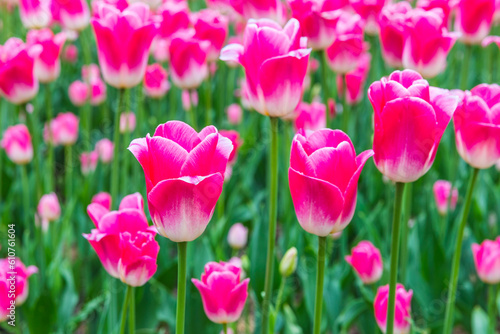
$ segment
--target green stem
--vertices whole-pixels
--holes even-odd
[[[86,102],[82,109],[82,122],[83,134],[85,145],[85,151],[91,151],[91,113],[92,107],[90,104],[90,97],[88,97]],[[90,65],[92,61],[90,52],[91,48],[90,43],[87,39],[87,34],[85,30],[80,33],[80,41],[82,48],[82,52],[85,65]]]
[[[129,304],[129,333],[135,333],[135,291],[134,287],[130,287],[131,289]]]
[[[127,309],[129,304],[130,298],[130,294],[132,293],[132,289],[133,289],[131,286],[127,285],[126,294],[123,301],[123,305],[122,310],[121,317],[120,334],[124,334],[125,332],[126,323],[127,313]]]
[[[119,203],[118,199],[119,185],[119,171],[120,169],[119,164],[120,160],[119,157],[120,149],[119,151],[120,141],[120,134],[119,129],[120,117],[122,113],[125,108],[125,89],[119,89],[119,102],[117,110],[115,111],[114,128],[114,151],[112,164],[111,183],[111,189],[112,203]]]
[[[205,101],[206,105],[205,109],[205,126],[209,126],[211,124],[212,108],[211,84],[210,75],[205,83],[206,87],[205,94]]]
[[[401,246],[400,255],[400,279],[402,283],[406,282],[407,271],[408,253],[408,244],[409,228],[408,224],[411,216],[412,198],[412,191],[413,185],[414,184],[410,183],[405,187],[403,203],[404,208],[403,215],[403,222],[401,234],[402,234]]]
[[[488,313],[490,324],[490,334],[494,334],[496,333],[497,321],[497,317],[496,310],[497,312],[496,302],[498,290],[498,285],[496,284],[492,284],[489,286],[488,297]]]
[[[314,320],[314,325],[313,334],[319,334],[321,329],[321,318],[323,302],[323,291],[324,275],[325,259],[326,241],[326,237],[318,236],[318,250],[317,267],[316,288],[316,292],[314,312],[315,315]]]
[[[186,289],[186,266],[187,258],[186,260],[187,246],[187,242],[178,242],[178,279],[177,286],[178,284],[177,295],[176,323],[176,334],[184,334],[185,320],[185,311]]]
[[[466,195],[465,204],[463,209],[455,246],[455,249],[453,257],[451,272],[451,278],[448,291],[448,300],[447,302],[443,334],[452,334],[454,306],[456,297],[456,291],[458,280],[461,253],[463,237],[467,219],[470,209],[474,187],[479,173],[479,169],[474,168],[470,178]]]
[[[22,186],[22,193],[23,203],[24,207],[22,211],[24,212],[26,221],[26,227],[28,227],[30,221],[32,217],[31,218],[30,196],[29,185],[27,173],[27,166],[25,165],[20,165],[21,178]]]
[[[470,70],[469,66],[472,50],[472,46],[467,44],[466,46],[465,44],[464,58],[462,66],[461,78],[460,85],[460,89],[462,90],[466,90],[468,85],[468,75]]]
[[[197,107],[194,104],[194,102],[192,98],[191,99],[192,92],[190,91],[188,91],[188,98],[190,102],[189,104],[189,108],[190,108],[188,111],[190,115],[191,119],[191,125],[196,131],[198,127],[197,124],[197,118],[196,111]]]
[[[275,325],[275,323],[278,317],[280,310],[286,281],[286,277],[282,277],[280,285],[278,292],[278,295],[276,301],[275,308],[275,312],[274,310],[275,315],[272,322],[271,323],[271,332],[274,333]]]
[[[266,266],[265,287],[265,292],[262,307],[262,323],[261,330],[263,334],[267,334],[269,330],[269,306],[272,293],[272,287],[274,267],[274,255],[276,231],[277,220],[278,174],[278,118],[270,117],[271,128],[270,126],[271,145],[269,152],[270,174],[269,201],[269,229]]]
[[[224,322],[223,327],[223,333],[226,334],[227,334],[228,327],[226,322],[225,324]]]
[[[72,190],[73,178],[73,167],[74,169],[73,163],[72,150],[73,150],[71,145],[67,145],[64,147],[65,153],[65,187],[66,201],[68,202],[71,197],[73,189]]]
[[[343,85],[343,94],[342,101],[343,111],[342,109],[343,117],[343,124],[342,128],[345,133],[348,133],[349,123],[349,107],[347,101],[347,88],[346,75],[344,74],[342,75]]]
[[[38,146],[40,139],[38,131],[39,125],[38,127],[39,122],[38,121],[36,112],[37,108],[34,108],[31,114],[28,113],[27,117],[28,121],[28,125],[30,132],[32,136],[33,153],[33,162],[35,173],[36,198],[40,198],[42,195],[42,189],[40,181],[39,160],[39,153]],[[24,111],[26,111],[26,104],[20,107]]]
[[[176,87],[171,87],[169,94],[169,120],[173,120],[176,119],[177,115],[177,92],[178,94]],[[160,111],[159,114],[160,115],[161,115]],[[160,117],[159,120],[161,119]]]
[[[328,105],[328,101],[330,97],[330,89],[328,83],[328,70],[326,60],[326,55],[324,50],[320,50],[318,54],[320,59],[321,75],[322,92],[323,102],[325,105],[327,109],[326,116],[326,124],[328,128],[330,124],[330,117]]]
[[[46,181],[47,181],[46,189],[47,193],[55,190],[54,183],[54,147],[51,129],[48,133],[49,138],[48,143],[48,148],[47,171],[45,174],[47,175]],[[47,117],[47,126],[50,130],[50,123],[53,117],[52,105],[51,100],[51,87],[49,82],[45,87],[45,97]]]
[[[146,122],[145,123],[144,110],[144,99],[143,88],[142,84],[136,88],[137,90],[136,101],[137,99],[137,121],[136,126],[135,133],[141,137],[145,130],[144,126]]]
[[[391,253],[390,273],[389,296],[387,318],[387,334],[393,334],[395,313],[395,306],[396,288],[398,272],[400,237],[401,217],[403,197],[405,183],[398,182],[396,185],[396,189],[393,219],[392,234]]]

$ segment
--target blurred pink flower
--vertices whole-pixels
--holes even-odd
[[[33,149],[31,137],[28,128],[23,124],[19,124],[12,126],[8,127],[5,131],[1,142],[1,146],[6,152],[8,158],[16,164],[23,165],[29,163],[33,158]]]

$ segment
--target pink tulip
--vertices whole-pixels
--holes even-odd
[[[160,64],[156,63],[151,65],[147,66],[143,82],[144,86],[144,91],[147,96],[158,99],[164,96],[168,92],[170,88],[170,84],[168,81],[168,75],[166,71]]]
[[[91,64],[87,65],[83,65],[81,70],[82,74],[82,78],[85,82],[89,83],[95,80],[100,79],[100,70],[98,65],[96,64]]]
[[[145,175],[149,210],[153,220],[160,234],[175,242],[192,241],[201,235],[212,217],[216,203],[222,191],[224,171],[233,148],[230,140],[220,135],[215,127],[211,126],[204,128],[198,133],[188,125],[179,121],[171,121],[158,126],[153,137],[140,138],[133,140],[128,149],[133,153],[143,168]]]
[[[70,100],[73,104],[74,105],[78,107],[83,106],[87,101],[89,94],[89,89],[86,83],[78,80],[70,84],[70,85],[68,89],[68,95]]]
[[[245,247],[247,243],[248,237],[248,228],[243,225],[244,224],[238,223],[234,223],[229,230],[227,238],[228,243],[232,249],[241,249]]]
[[[454,123],[457,149],[460,155],[467,163],[476,168],[483,169],[492,167],[500,158],[500,112],[500,86],[496,85],[481,84],[469,91],[465,92],[461,102],[458,107],[453,119]]]
[[[194,17],[194,21],[195,37],[201,40],[205,40],[210,42],[207,58],[208,62],[214,62],[218,60],[222,48],[228,34],[228,21],[226,17],[211,9],[205,9],[197,13]]]
[[[292,12],[292,16],[297,19],[300,23],[302,35],[306,36],[310,47],[316,50],[324,50],[332,44],[335,38],[336,32],[335,28],[341,13],[344,13],[339,10],[326,10],[325,7],[326,2],[323,0],[288,0]]]
[[[199,291],[202,299],[205,312],[208,318],[213,322],[223,324],[231,323],[237,321],[240,317],[245,305],[246,300],[248,296],[248,289],[249,279],[247,278],[240,282],[241,269],[235,266],[225,262],[215,263],[217,262],[210,262],[205,265],[205,271],[201,277],[201,281],[196,279],[192,279],[193,283]]]
[[[494,12],[495,12],[495,0],[460,0],[458,3],[458,7],[456,12],[455,29],[462,33],[461,40],[467,44],[480,44],[483,39],[489,34],[492,25]]]
[[[243,140],[241,139],[239,134],[237,131],[233,130],[220,130],[219,133],[222,136],[230,140],[232,144],[233,148],[230,155],[229,156],[228,160],[228,164],[234,164],[236,160],[238,151],[242,144],[243,144]]]
[[[51,4],[51,0],[19,0],[19,11],[22,23],[26,29],[36,29],[43,28],[48,26],[52,19],[50,8]]]
[[[303,229],[312,234],[323,236],[343,230],[350,222],[354,214],[357,196],[357,185],[360,174],[365,163],[373,154],[373,150],[367,150],[356,157],[355,150],[349,137],[340,130],[322,129],[308,135],[296,134],[292,143],[289,173],[289,180],[291,195],[298,220]]]
[[[131,3],[142,2],[146,4],[153,10],[158,8],[162,4],[163,0],[128,0],[128,3]]]
[[[281,24],[284,20],[286,16],[285,10],[280,0],[229,0],[231,7],[240,15],[246,20],[255,19],[271,19]]]
[[[93,151],[89,152],[85,152],[81,153],[80,158],[81,167],[81,171],[83,175],[87,175],[95,171],[99,157],[99,155],[97,151]]]
[[[110,211],[111,210],[112,198],[110,194],[106,192],[101,192],[96,194],[92,197],[91,202],[92,203],[98,204],[102,206],[108,211]]]
[[[421,9],[414,9],[408,17],[405,43],[403,51],[403,63],[404,67],[418,71],[424,77],[432,78],[445,70],[446,66],[446,57],[460,34],[453,32],[449,32],[443,26],[443,12],[439,9],[435,9],[428,11]]]
[[[174,84],[182,89],[194,89],[200,86],[203,81],[208,75],[208,70],[207,59],[210,42],[206,41],[202,41],[194,37],[195,33],[194,29],[190,29],[181,31],[174,35],[169,46],[170,60],[170,66],[172,77]]]
[[[199,99],[198,98],[198,94],[196,90],[188,91],[190,90],[183,90],[181,93],[181,100],[183,108],[186,111],[190,111],[193,105],[194,107],[198,106]]]
[[[42,222],[42,227],[45,233],[48,229],[48,223],[55,221],[60,218],[61,210],[60,205],[56,194],[52,192],[53,193],[43,195],[40,200],[37,207],[38,216],[39,216]]]
[[[454,1],[456,0],[449,1],[451,0],[417,0],[417,8],[421,8],[427,11],[437,8],[441,9],[444,15],[443,18],[443,27],[449,28],[451,21],[451,16],[452,10],[455,6],[457,2],[461,0]]]
[[[383,261],[379,250],[369,241],[361,241],[357,246],[352,249],[351,255],[345,256],[345,260],[351,265],[364,284],[371,284],[377,282],[381,278],[383,271]]]
[[[485,240],[481,245],[475,244],[472,245],[472,251],[475,265],[479,278],[484,282],[488,284],[496,284],[500,283],[500,236],[494,241],[489,240]]]
[[[34,68],[35,74],[40,82],[47,83],[56,80],[60,73],[60,63],[59,56],[66,38],[65,33],[54,34],[49,28],[38,30],[30,30],[27,35],[27,45],[31,46],[34,45],[40,45],[42,51],[35,60]]]
[[[310,105],[304,102],[300,102],[295,111],[296,116],[294,121],[295,131],[298,132],[301,130],[310,131],[315,131],[326,127],[326,106],[319,102],[312,102]]]
[[[350,3],[355,12],[366,22],[366,32],[372,35],[376,34],[379,30],[378,23],[378,19],[381,12],[384,7],[388,1],[386,0],[350,0]]]
[[[411,182],[415,181],[425,174],[431,167],[441,138],[458,105],[458,98],[440,90],[429,87],[428,82],[417,73],[411,70],[394,71],[388,78],[385,77],[371,85],[368,91],[368,96],[374,109],[374,118],[375,130],[373,144],[375,165],[383,175],[396,182]]]
[[[245,28],[244,45],[232,44],[225,47],[221,53],[221,60],[240,63],[244,67],[246,75],[246,85],[249,101],[252,107],[260,113],[272,117],[281,117],[291,113],[301,100],[304,80],[307,71],[310,49],[305,49],[305,38],[301,42],[299,21],[292,19],[282,28],[273,21],[263,19],[261,20],[250,20]]]
[[[42,50],[40,46],[33,46],[29,47],[23,43],[20,39],[13,37],[7,40],[4,45],[0,45],[0,94],[11,103],[16,104],[20,104],[25,103],[35,97],[38,92],[39,84],[34,72],[34,68],[35,58],[39,55]]]
[[[434,183],[433,188],[434,196],[436,204],[439,214],[444,216],[448,211],[448,204],[450,204],[451,210],[455,209],[458,198],[458,190],[454,187],[452,191],[452,185],[449,181],[439,180]]]
[[[154,25],[150,20],[150,12],[147,5],[140,3],[134,3],[122,11],[104,3],[97,7],[99,17],[91,20],[97,42],[99,63],[105,81],[112,86],[116,88],[128,88],[133,87],[139,84],[143,77],[146,69],[149,51],[152,41],[156,33],[156,29]]]
[[[96,228],[92,230],[90,234],[83,235],[89,242],[96,252],[105,270],[113,277],[118,278],[127,285],[134,286],[142,286],[153,276],[157,269],[157,256],[160,248],[155,238],[156,232],[154,228],[149,226],[144,212],[142,197],[138,192],[124,197],[120,204],[118,211],[111,211],[99,204],[93,202],[87,207],[87,211]]]
[[[89,23],[90,19],[90,11],[86,0],[51,0],[51,7],[52,15],[54,20],[60,23],[63,28],[76,31],[80,31],[87,27]]]
[[[55,145],[62,145],[66,146],[75,144],[78,138],[79,122],[79,118],[72,113],[68,112],[58,114],[55,118],[50,121],[50,134],[48,127],[45,126],[44,137],[47,142],[50,141]]]
[[[228,122],[233,125],[237,125],[241,123],[243,116],[243,112],[241,107],[237,104],[231,104],[226,110]]]
[[[65,62],[71,63],[73,64],[77,62],[78,58],[78,48],[73,44],[69,44],[64,47],[61,56],[62,60],[67,61]]]
[[[379,20],[380,33],[379,36],[382,54],[385,62],[392,67],[402,67],[403,65],[402,61],[403,51],[406,35],[406,27],[407,15],[411,12],[412,8],[409,3],[405,1],[395,3],[385,6],[380,15]]]
[[[484,38],[481,44],[484,47],[488,46],[488,45],[493,43],[497,45],[500,49],[500,36],[489,36],[485,38]]]
[[[120,133],[131,133],[135,130],[136,124],[136,119],[135,115],[131,110],[130,112],[122,113],[120,117]]]
[[[105,138],[98,141],[95,146],[95,150],[96,150],[99,156],[99,159],[105,164],[106,164],[110,163],[113,159],[114,149],[114,145],[112,141],[106,138]]]
[[[38,272],[38,268],[35,266],[26,267],[19,258],[15,257],[16,258],[10,258],[0,259],[0,322],[7,320],[7,319],[12,320],[16,319],[16,308],[22,305],[27,299],[29,291],[29,287],[28,278],[32,275]],[[12,276],[11,272],[16,272]]]
[[[23,124],[19,124],[12,126],[8,127],[5,131],[1,143],[1,147],[5,150],[7,155],[10,160],[16,164],[23,165],[28,163],[32,160],[33,156],[33,148],[30,134],[28,128]]]
[[[402,334],[406,334],[410,332],[411,324],[410,322],[411,318],[410,311],[411,313],[411,301],[413,294],[413,290],[406,291],[403,285],[398,283],[396,287],[395,309],[394,320],[394,333]],[[386,333],[389,290],[389,284],[378,288],[376,296],[374,301],[375,319],[381,331]]]
[[[90,82],[89,86],[90,100],[90,104],[94,106],[97,106],[101,104],[106,100],[107,92],[106,84],[99,78],[96,79]]]
[[[344,90],[342,76],[337,76],[337,89],[340,95],[345,95],[346,100],[347,104],[352,105],[356,104],[360,102],[364,94],[364,85],[369,73],[371,60],[371,55],[368,53],[364,53],[360,59],[358,63],[358,67],[354,70],[346,74],[345,73],[345,78],[347,89],[348,90]]]

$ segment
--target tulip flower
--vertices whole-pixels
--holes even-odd
[[[25,103],[35,97],[38,92],[39,84],[34,72],[34,67],[35,59],[42,51],[41,46],[27,46],[18,38],[12,37],[7,40],[4,45],[0,45],[0,95],[13,104],[20,104]]]
[[[92,81],[100,78],[100,70],[98,65],[96,64],[90,64],[88,65],[83,65],[81,71],[83,81],[87,82],[88,83]]]
[[[100,205],[104,207],[107,211],[111,211],[111,207],[112,199],[110,194],[106,192],[101,192],[94,195],[91,200],[91,203],[95,203]]]
[[[458,198],[458,190],[455,188],[452,189],[452,184],[448,181],[443,180],[439,180],[434,183],[433,188],[434,196],[436,204],[439,214],[443,216],[447,214],[448,210],[448,206],[450,206],[451,210],[455,209]]]
[[[304,102],[300,102],[295,111],[296,116],[294,122],[295,131],[298,132],[301,130],[310,131],[315,131],[326,127],[326,107],[324,104],[317,102],[312,102],[310,105]]]
[[[500,158],[500,120],[497,111],[500,106],[500,86],[496,85],[481,84],[469,91],[465,92],[461,102],[458,107],[453,119],[454,123],[457,149],[461,157],[470,165],[479,169],[486,169],[492,167]]]
[[[241,107],[237,104],[232,104],[230,105],[229,105],[226,111],[228,122],[233,125],[237,125],[241,123],[243,115],[243,112]]]
[[[135,115],[131,110],[130,112],[122,113],[122,114],[120,118],[120,133],[131,133],[135,130],[136,124],[136,119]]]
[[[81,171],[83,175],[87,175],[95,171],[99,157],[99,153],[96,151],[93,151],[89,152],[85,152],[81,153],[80,158],[81,167]]]
[[[380,32],[379,36],[382,55],[386,63],[392,67],[402,67],[403,50],[406,37],[407,36],[406,31],[407,15],[411,12],[412,8],[410,4],[405,1],[395,3],[385,6],[381,12],[378,23],[379,23]]]
[[[70,84],[70,85],[68,89],[68,95],[70,100],[75,106],[79,107],[85,105],[89,95],[89,89],[87,84],[82,81],[77,80]]]
[[[345,95],[345,100],[348,105],[353,105],[359,103],[363,97],[364,93],[364,85],[369,73],[370,69],[371,55],[368,53],[364,53],[360,59],[358,65],[356,69],[345,74],[345,88],[343,80],[344,81],[342,76],[337,76],[337,90],[339,91],[339,95]]]
[[[101,104],[106,100],[107,92],[106,84],[99,78],[96,79],[91,81],[89,85],[90,104],[93,106],[97,106]]]
[[[418,71],[424,77],[431,78],[444,71],[446,67],[446,57],[460,35],[455,32],[449,32],[443,25],[444,16],[442,10],[438,9],[427,11],[417,8],[409,14],[405,33],[406,37],[403,52],[403,63],[404,67]]]
[[[239,63],[244,67],[246,75],[246,86],[248,90],[250,104],[257,111],[262,114],[273,117],[281,117],[291,113],[296,107],[301,99],[304,80],[307,71],[310,49],[305,49],[300,37],[300,25],[296,19],[292,19],[282,28],[274,22],[267,20],[249,20],[245,30],[244,45],[232,44],[225,47],[221,53],[221,59],[225,61],[231,61]]]
[[[384,7],[388,1],[386,0],[377,0],[373,1],[369,0],[351,0],[350,4],[354,10],[366,23],[366,33],[373,35],[377,33],[379,29],[378,24],[378,19],[381,12]]]
[[[170,87],[168,80],[168,75],[166,71],[160,64],[156,63],[151,65],[147,66],[145,74],[143,81],[144,87],[144,91],[147,96],[158,99],[163,97],[169,91]]]
[[[211,9],[206,9],[200,11],[194,15],[194,21],[195,37],[201,40],[205,40],[210,42],[208,50],[207,59],[208,62],[214,62],[218,60],[222,48],[226,39],[228,32],[228,21],[226,17]]]
[[[8,258],[0,259],[0,322],[10,319],[15,319],[16,313],[16,308],[22,305],[27,300],[29,289],[29,285],[28,278],[32,275],[38,272],[38,268],[35,266],[26,267],[19,258],[15,257],[16,258]],[[14,284],[15,286],[14,292],[12,294],[11,285]],[[13,310],[11,306],[13,304],[16,306]],[[15,271],[15,274],[10,274]],[[13,318],[9,318],[10,315]],[[14,276],[14,281],[12,278]]]
[[[54,145],[61,145],[66,146],[75,144],[78,138],[79,118],[72,113],[68,112],[58,114],[55,118],[51,120],[49,126],[45,128],[44,137],[46,141],[51,140]]]
[[[146,69],[149,51],[152,41],[156,33],[156,29],[154,25],[150,20],[150,13],[147,5],[140,3],[134,3],[122,11],[112,6],[100,2],[97,7],[98,17],[91,20],[95,35],[97,44],[99,61],[104,80],[110,85],[116,88],[128,88],[133,87],[139,84],[143,77]]]
[[[410,319],[411,321],[411,301],[413,294],[413,290],[406,291],[402,284],[397,284],[396,293],[396,307],[394,316],[395,320],[394,333],[402,334],[406,334],[410,332],[411,324]],[[378,288],[376,296],[374,301],[375,319],[380,329],[384,334],[386,332],[388,317],[388,306],[389,286],[385,285]]]
[[[460,39],[467,44],[480,44],[483,39],[489,34],[492,25],[494,12],[495,12],[495,0],[460,0],[457,7],[455,25],[455,29],[462,34]]]
[[[154,228],[149,226],[144,211],[142,196],[138,193],[134,193],[123,198],[118,211],[110,211],[101,205],[93,202],[87,207],[87,211],[96,228],[92,230],[90,234],[83,235],[89,242],[96,252],[104,268],[111,276],[119,279],[126,284],[134,287],[143,285],[155,274],[157,267],[156,261],[159,250],[159,246],[155,238],[156,233]]]
[[[485,240],[481,245],[474,243],[472,246],[472,251],[475,265],[479,278],[484,282],[488,284],[496,284],[500,283],[500,236],[494,241],[489,240]]]
[[[113,159],[114,147],[114,143],[110,140],[106,138],[105,138],[98,141],[95,146],[95,149],[99,156],[99,159],[105,164],[106,164],[110,163]]]
[[[73,64],[78,60],[78,48],[73,44],[68,44],[63,48],[61,56],[62,60]]]
[[[455,6],[459,1],[441,0],[418,0],[416,4],[417,8],[421,8],[427,11],[437,8],[441,9],[444,15],[443,18],[443,27],[449,28],[451,21],[451,13]]]
[[[51,0],[19,0],[19,10],[21,21],[26,29],[38,29],[43,28],[48,26],[52,19],[50,7],[51,7]]]
[[[129,3],[141,2],[145,3],[153,10],[157,9],[162,4],[163,0],[128,0]]]
[[[10,160],[16,164],[20,165],[24,165],[30,162],[33,158],[33,149],[31,137],[28,128],[23,124],[19,124],[12,126],[8,127],[5,131],[1,143],[1,147],[5,150],[7,155]]]
[[[30,30],[27,35],[27,45],[31,46],[34,45],[40,45],[42,49],[41,52],[35,60],[34,67],[35,74],[39,81],[43,83],[47,83],[56,80],[60,73],[60,61],[59,56],[66,38],[65,33],[59,33],[55,35],[49,28],[38,30]]]
[[[61,210],[60,205],[56,193],[49,193],[51,194],[46,194],[42,196],[38,204],[37,210],[39,218],[41,218],[42,228],[45,233],[48,229],[48,223],[55,221],[60,218]]]
[[[205,265],[205,270],[200,279],[202,280],[192,279],[193,283],[199,291],[203,302],[205,313],[209,319],[213,322],[221,324],[226,324],[234,322],[239,319],[244,308],[248,293],[249,277],[240,282],[241,270],[242,269],[225,262],[210,262]]]
[[[81,31],[88,26],[90,19],[90,11],[86,0],[51,0],[51,9],[52,15],[54,20],[60,23],[63,28],[70,30]]]
[[[238,223],[234,223],[236,224],[232,225],[228,233],[227,240],[230,247],[237,250],[245,247],[247,243],[248,235],[248,228],[243,225],[244,224]]]
[[[286,13],[282,4],[280,0],[229,0],[231,7],[240,15],[246,20],[255,19],[271,19],[281,24],[286,16]]]
[[[361,241],[357,246],[352,249],[351,255],[345,256],[346,262],[350,264],[364,284],[372,284],[376,282],[381,278],[383,271],[383,261],[379,250],[369,241]]]

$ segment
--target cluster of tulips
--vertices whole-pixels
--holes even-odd
[[[232,173],[243,141],[239,132],[245,124],[245,110],[252,110],[269,119],[267,185],[268,221],[267,248],[258,250],[266,259],[261,305],[252,305],[262,334],[276,331],[286,278],[294,274],[301,254],[293,247],[283,255],[279,268],[282,284],[277,295],[274,290],[279,196],[290,196],[301,229],[317,237],[316,278],[314,312],[308,333],[330,332],[322,323],[327,238],[338,240],[355,216],[360,176],[370,157],[387,182],[395,185],[388,282],[375,290],[371,298],[376,323],[383,333],[410,333],[412,326],[411,305],[414,292],[402,284],[398,270],[408,259],[399,252],[408,248],[406,201],[411,201],[412,186],[433,167],[444,132],[452,121],[457,153],[470,167],[470,180],[462,203],[458,226],[443,227],[441,237],[453,232],[454,250],[450,264],[446,311],[442,320],[443,333],[451,334],[456,320],[454,313],[464,236],[479,172],[500,164],[500,86],[491,82],[469,87],[473,49],[485,55],[498,51],[487,45],[500,43],[500,39],[490,32],[500,20],[500,5],[493,0],[426,0],[393,2],[384,0],[219,0],[194,1],[172,0],[68,0],[0,0],[3,20],[0,54],[0,95],[8,103],[1,111],[2,147],[8,159],[19,167],[20,186],[11,191],[19,197],[19,254],[31,229],[44,259],[47,246],[52,257],[64,257],[78,230],[70,226],[77,201],[86,206],[89,219],[96,226],[84,235],[108,274],[126,285],[120,322],[112,323],[108,331],[118,330],[135,332],[135,289],[152,280],[163,257],[156,234],[178,244],[175,333],[185,333],[187,270],[187,245],[203,236],[218,207],[218,218],[224,217],[224,185],[245,175]],[[200,278],[191,281],[199,291],[206,316],[214,323],[222,324],[224,333],[241,330],[235,324],[242,315],[249,296],[248,257],[219,258],[225,261],[207,263]],[[0,320],[10,321],[12,300],[18,307],[28,298],[28,279],[32,274],[45,275],[50,269],[24,265],[19,258],[0,259]],[[370,240],[362,240],[344,257],[364,285],[374,285],[382,279],[384,268],[381,252]],[[500,237],[471,245],[478,278],[494,287],[500,283]],[[437,210],[444,220],[457,205],[459,196],[456,181],[438,180],[433,187]],[[249,226],[237,222],[228,230],[227,241],[235,255],[247,246]],[[358,108],[366,95],[373,109],[373,133],[360,133]],[[460,85],[451,82],[446,89],[430,85],[447,69],[458,80],[461,65]],[[63,78],[64,95],[77,113],[63,111],[53,100]],[[496,333],[496,289],[491,289],[488,329]],[[463,63],[447,63],[448,55],[457,42],[464,44]],[[371,149],[356,153],[351,137],[372,137]],[[288,178],[280,178],[281,140],[285,147]],[[15,294],[10,293],[9,261],[14,261],[16,273]],[[76,82],[64,79],[64,71],[80,65]],[[293,140],[280,130],[281,123],[293,122]],[[28,33],[7,21],[17,14]],[[147,134],[152,118],[157,126],[153,135]],[[83,183],[76,175],[75,149]],[[45,105],[37,100],[42,83]],[[234,130],[218,130],[213,124],[223,124]],[[0,181],[0,202],[4,200],[5,188]],[[1,156],[0,177],[7,175]],[[494,56],[488,65],[494,78]],[[131,108],[131,92],[135,92],[135,108]],[[138,163],[128,163],[131,152]],[[59,219],[69,223],[55,227]],[[138,179],[141,167],[145,179]],[[186,112],[179,116],[178,105]],[[234,93],[241,99],[234,104]],[[91,63],[95,54],[99,64]],[[242,67],[244,78],[237,77]],[[63,211],[58,198],[64,199]]]

